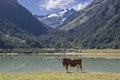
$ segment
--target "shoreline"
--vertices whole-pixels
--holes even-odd
[[[32,54],[34,53],[30,54],[28,54],[20,53],[22,54],[18,53],[3,53],[1,54],[0,52],[0,56],[24,56],[28,55],[29,57],[29,55],[38,56],[72,56],[81,57],[94,58],[116,58],[120,59],[120,53],[116,54],[112,53],[80,53],[70,52],[68,53],[38,53]]]

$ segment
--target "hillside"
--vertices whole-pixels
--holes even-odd
[[[38,21],[29,11],[20,5],[17,1],[18,0],[0,0],[0,17],[1,17],[9,21],[10,21],[17,26],[18,26],[22,29],[23,29],[30,33],[37,35],[43,34],[48,32],[48,27],[44,24],[43,23]]]
[[[21,47],[21,48],[26,47],[42,47],[40,43],[38,43],[37,38],[34,36],[38,36],[40,35],[49,33],[52,29],[51,29],[47,26],[41,22],[36,19],[29,11],[20,5],[17,1],[18,0],[0,0],[0,48],[6,49],[7,48],[9,49]]]
[[[120,48],[120,13],[120,1],[118,0],[94,0],[91,4],[84,9],[74,14],[67,19],[62,27],[60,27],[60,30],[64,30],[68,31],[70,36],[68,38],[69,40],[72,39],[71,41],[74,41],[75,43],[80,45],[86,48]]]

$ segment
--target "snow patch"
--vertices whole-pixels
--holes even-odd
[[[64,10],[63,11],[58,13],[60,15],[58,16],[62,16],[69,10],[66,9]]]
[[[58,17],[58,15],[56,14],[50,14],[52,15],[48,15],[47,18],[54,17]]]

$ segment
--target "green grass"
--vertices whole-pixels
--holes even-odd
[[[78,72],[69,73],[63,72],[57,72],[46,71],[42,72],[32,72],[22,73],[24,72],[18,73],[0,73],[0,80],[119,80],[120,78],[120,73],[108,73],[104,72],[106,73],[102,72],[86,72],[82,73]]]
[[[84,53],[83,56],[86,57],[95,57],[108,58],[120,58],[120,49],[86,49],[82,50],[82,53]]]
[[[116,54],[120,54],[120,49],[85,49],[81,51],[84,53],[110,53],[108,54],[112,53]]]

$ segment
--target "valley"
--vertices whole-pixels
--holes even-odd
[[[120,0],[54,0],[0,0],[0,80],[119,80],[120,76]],[[76,68],[69,68],[70,72],[67,73],[60,60],[60,58],[69,58],[73,59],[77,58],[81,58],[83,62],[82,61],[83,68],[83,72],[76,72]],[[32,12],[39,12],[39,14],[35,14]],[[44,15],[38,15],[42,13]]]

